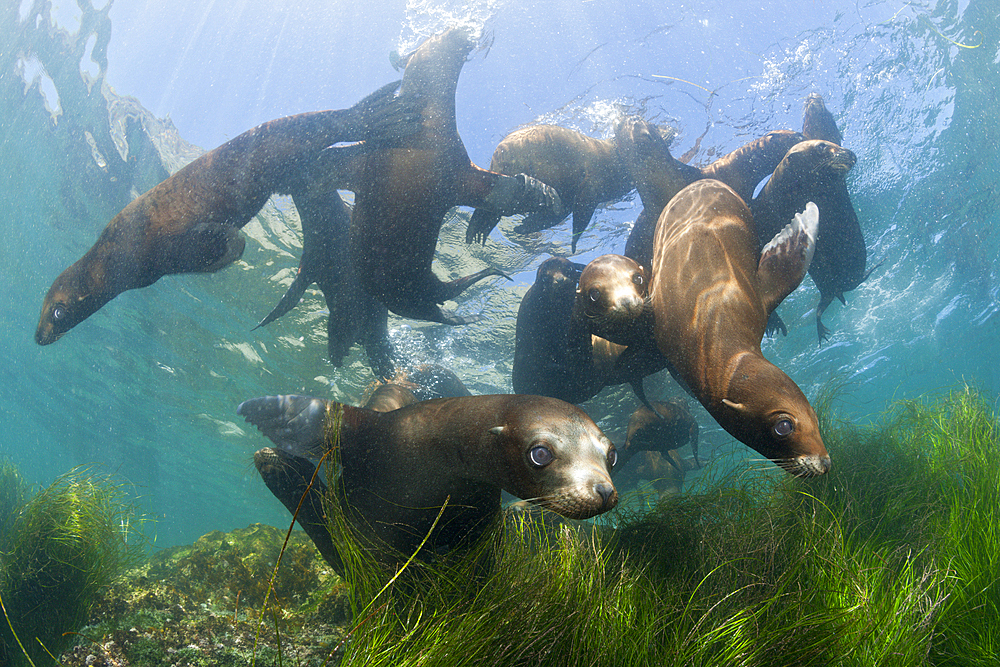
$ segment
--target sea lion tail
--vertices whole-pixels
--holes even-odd
[[[319,458],[326,449],[326,426],[328,409],[336,404],[326,400],[302,395],[277,395],[256,398],[245,401],[237,407],[237,414],[244,417],[247,422],[255,426],[278,447],[294,456],[310,458]]]

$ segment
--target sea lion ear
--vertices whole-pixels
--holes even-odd
[[[746,410],[746,406],[741,403],[736,403],[728,399],[724,398],[722,400],[723,404],[739,412],[743,412]]]
[[[497,426],[490,429],[489,430],[490,432],[498,436],[502,435],[505,431],[505,427],[503,426]]]

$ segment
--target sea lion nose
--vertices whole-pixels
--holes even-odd
[[[617,502],[617,495],[615,487],[610,483],[601,482],[595,485],[595,491],[602,497],[602,507],[605,509],[611,509]]]

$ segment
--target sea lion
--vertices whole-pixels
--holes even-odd
[[[364,347],[374,374],[379,377],[391,377],[395,371],[395,354],[389,339],[387,323],[388,310],[369,294],[355,277],[348,247],[351,211],[335,189],[318,174],[317,178],[304,178],[292,193],[293,201],[299,213],[303,235],[302,254],[297,275],[277,305],[254,329],[265,326],[287,313],[298,304],[307,288],[315,282],[319,287],[329,310],[327,321],[328,355],[334,366],[340,367],[353,344],[358,343]]]
[[[826,474],[831,461],[820,436],[816,414],[797,385],[762,355],[760,345],[770,313],[803,279],[814,250],[819,215],[815,205],[809,205],[758,254],[756,230],[749,208],[733,190],[721,182],[710,179],[695,182],[679,192],[662,212],[656,228],[650,295],[654,314],[654,338],[657,346],[693,394],[725,430],[796,477]]]
[[[610,476],[617,454],[613,444],[581,409],[557,399],[535,396],[497,395],[438,399],[421,402],[383,413],[303,396],[270,396],[247,400],[236,411],[274,442],[276,448],[298,457],[317,457],[338,442],[342,474],[337,495],[357,536],[392,562],[407,558],[430,532],[426,548],[431,554],[476,539],[500,512],[501,489],[570,518],[586,519],[612,509],[619,499]],[[339,438],[332,431],[335,413],[341,414]],[[434,531],[430,530],[444,503],[448,503]]]
[[[805,139],[801,134],[786,130],[772,131],[702,168],[685,164],[672,156],[668,144],[657,127],[641,119],[628,119],[620,130],[620,145],[644,207],[631,232],[623,254],[634,259],[643,266],[650,266],[652,254],[652,240],[658,218],[663,209],[682,188],[700,179],[713,178],[726,183],[746,202],[750,202],[757,184],[774,169],[791,147]]]
[[[240,257],[245,243],[238,231],[257,213],[273,193],[288,193],[299,178],[303,167],[312,164],[325,148],[337,142],[359,140],[391,142],[414,129],[418,117],[409,107],[409,100],[396,100],[393,95],[400,82],[393,82],[346,110],[311,112],[274,120],[256,127],[202,155],[126,206],[106,227],[89,252],[55,279],[44,300],[35,339],[39,345],[51,344],[123,291],[145,287],[167,274],[217,271]],[[357,148],[344,152],[328,151],[331,161],[358,153]]]
[[[816,312],[817,334],[821,342],[830,335],[821,318],[834,296],[846,304],[844,293],[857,287],[866,277],[867,251],[863,235],[846,186],[845,176],[857,160],[852,152],[828,141],[807,139],[791,148],[774,171],[773,175],[752,203],[754,218],[757,224],[758,242],[762,245],[782,227],[783,222],[802,209],[807,201],[814,201],[820,210],[820,232],[809,273],[821,293]]]
[[[535,232],[552,227],[562,221],[566,213],[572,213],[572,229],[571,250],[575,253],[578,240],[589,224],[598,204],[619,199],[635,188],[619,152],[616,138],[598,139],[564,127],[542,124],[516,130],[502,139],[493,153],[490,170],[509,175],[525,173],[554,188],[560,196],[563,211],[531,213],[513,230],[520,234]],[[480,241],[485,244],[487,237],[499,221],[501,215],[485,209],[476,209],[469,222],[466,239],[469,243]]]
[[[622,345],[628,345],[634,340],[636,321],[646,313],[651,316],[651,311],[647,308],[648,272],[633,259],[617,254],[605,254],[589,262],[580,275],[574,304],[573,317],[584,325],[591,334]]]
[[[444,215],[455,205],[482,207],[503,215],[558,209],[560,205],[556,191],[526,175],[508,176],[480,169],[471,162],[456,127],[455,96],[458,78],[467,56],[477,44],[465,29],[453,29],[426,40],[407,60],[399,97],[412,102],[422,118],[422,129],[392,145],[366,152],[361,158],[355,185],[356,200],[350,235],[351,255],[357,275],[371,295],[400,316],[449,324],[465,324],[479,318],[445,314],[438,305],[453,298],[472,284],[490,275],[504,276],[503,272],[491,267],[447,283],[438,279],[430,269]]]
[[[522,299],[518,312],[515,334],[515,349],[512,372],[512,385],[516,393],[550,396],[572,403],[580,403],[594,397],[606,386],[629,383],[643,404],[648,403],[642,385],[643,378],[664,368],[664,360],[657,350],[638,350],[622,364],[622,356],[626,347],[591,334],[586,319],[574,316],[578,275],[584,267],[563,258],[549,258],[539,266],[535,282]]]
[[[812,140],[817,139],[828,141],[839,146],[843,144],[843,137],[832,114],[827,109],[821,95],[815,92],[809,94],[804,105],[802,133],[806,139]]]
[[[653,403],[656,413],[648,407],[642,406],[635,410],[629,419],[625,443],[620,452],[620,462],[621,466],[640,451],[655,452],[664,455],[668,463],[677,466],[677,462],[671,457],[666,456],[669,452],[690,444],[695,463],[699,468],[698,453],[698,424],[686,406],[680,401],[663,402],[657,401]]]
[[[512,387],[517,394],[535,394],[556,397],[572,403],[577,403],[589,399],[601,389],[595,385],[599,381],[591,372],[590,335],[583,326],[575,324],[572,317],[578,278],[584,266],[561,257],[551,257],[542,262],[537,269],[535,281],[522,298],[517,315],[515,334],[515,347],[512,371]]]

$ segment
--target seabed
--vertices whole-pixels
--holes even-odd
[[[792,479],[767,466],[724,472],[717,461],[685,494],[665,497],[652,506],[634,503],[592,525],[529,512],[508,511],[502,528],[467,553],[411,562],[400,572],[388,572],[372,564],[354,566],[347,581],[331,571],[302,532],[292,531],[274,572],[288,530],[257,524],[231,533],[211,532],[190,546],[160,551],[100,590],[61,665],[775,665],[996,665],[1000,652],[1000,435],[992,406],[974,390],[964,387],[932,400],[901,402],[868,427],[841,423],[822,407],[824,437],[836,463],[830,476],[808,480]],[[365,557],[336,524],[330,529],[348,560],[360,564]],[[8,647],[12,665],[23,659]]]

